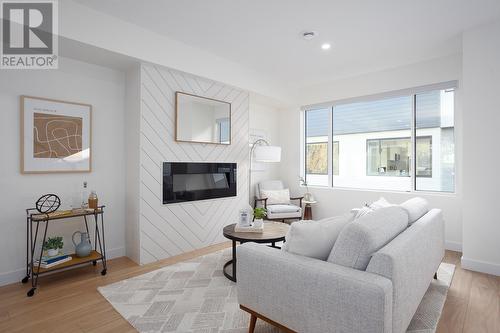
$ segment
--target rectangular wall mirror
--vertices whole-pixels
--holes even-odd
[[[231,142],[231,104],[227,102],[212,99],[189,94],[180,92],[176,92],[176,141],[203,143],[222,144],[229,145]]]

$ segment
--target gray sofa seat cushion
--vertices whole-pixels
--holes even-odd
[[[412,224],[418,220],[423,216],[429,211],[429,205],[427,201],[423,198],[419,197],[415,197],[404,202],[400,206],[405,209],[408,214],[409,218],[409,224]]]
[[[379,209],[372,213],[358,219],[349,224],[342,230],[337,239],[328,258],[328,262],[360,270],[365,270],[373,254],[387,244],[408,227],[408,213],[401,207],[394,206]]]

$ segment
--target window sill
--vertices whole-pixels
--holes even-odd
[[[341,187],[337,187],[314,185],[309,185],[308,188],[320,190],[337,191],[349,191],[364,192],[387,193],[400,194],[421,195],[425,196],[448,197],[456,197],[458,196],[457,192],[448,192],[426,191],[405,191],[391,190],[377,189],[357,188]],[[301,188],[305,188],[305,186],[299,185]]]

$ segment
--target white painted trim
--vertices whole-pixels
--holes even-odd
[[[466,258],[463,255],[461,259],[461,264],[462,268],[479,272],[500,276],[500,264],[499,264],[477,260]]]
[[[445,249],[448,250],[458,252],[462,252],[462,244],[458,242],[450,241],[445,241]]]
[[[0,286],[2,286],[14,283],[18,283],[21,279],[25,277],[26,272],[25,268],[3,273],[0,273]],[[109,249],[107,252],[107,256],[108,260],[116,258],[125,256],[125,247],[118,247],[120,248]],[[67,269],[72,269],[71,267]]]
[[[321,109],[326,108],[330,108],[334,106],[346,104],[362,102],[366,102],[383,99],[417,94],[434,90],[438,90],[454,88],[458,88],[458,80],[450,81],[432,84],[416,87],[391,91],[369,95],[357,97],[342,99],[334,101],[330,101],[308,105],[302,106],[301,110]]]

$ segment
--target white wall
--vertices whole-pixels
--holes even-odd
[[[498,151],[500,115],[500,107],[498,101],[498,94],[500,90],[500,22],[469,31],[464,34],[463,45],[464,118],[464,156],[463,179],[464,198],[463,203],[463,254],[462,263],[463,267],[500,275],[500,219],[496,208],[498,203],[500,183],[496,169],[500,162]]]
[[[127,70],[126,77],[125,140],[126,166],[126,177],[125,181],[126,185],[126,226],[125,230],[126,240],[126,255],[138,264],[140,261],[140,233],[139,210],[140,202],[138,194],[140,190],[140,166],[137,162],[140,157],[140,136],[139,132],[141,115],[140,112],[141,94],[140,77],[141,73],[139,64]]]
[[[248,206],[248,158],[249,92],[215,81],[163,67],[147,64],[141,64],[141,87],[140,128],[136,128],[135,132],[140,133],[140,146],[139,159],[131,162],[140,167],[140,180],[139,191],[135,194],[140,201],[139,209],[140,237],[140,264],[147,263],[197,249],[226,240],[221,231],[224,226],[233,223],[237,220],[239,210]],[[237,197],[231,197],[180,203],[162,204],[162,174],[163,162],[216,162],[237,163]],[[207,97],[231,103],[231,145],[221,145],[180,142],[175,141],[175,91]]]
[[[278,107],[270,102],[255,97],[251,95],[250,102],[250,133],[253,130],[261,131],[265,136],[270,145],[281,146],[280,137],[280,131],[287,130],[280,125],[280,112]],[[258,163],[260,164],[252,173],[250,198],[253,200],[256,184],[264,180],[282,179],[280,172],[280,163]]]
[[[59,70],[3,70],[0,76],[0,141],[3,142],[0,169],[0,211],[2,215],[0,222],[0,285],[17,281],[24,275],[26,250],[26,222],[25,209],[33,206],[38,197],[47,193],[56,193],[61,197],[63,207],[68,207],[73,196],[78,195],[84,179],[88,181],[90,188],[96,190],[101,204],[106,205],[105,221],[107,250],[110,257],[122,256],[124,252],[124,214],[125,210],[124,181],[125,174],[124,135],[124,94],[125,90],[123,73],[96,66],[61,58]],[[23,94],[91,104],[93,108],[92,172],[76,174],[48,174],[20,175],[20,109],[19,96]],[[74,250],[70,237],[75,230],[85,230],[81,222],[67,223],[55,221],[49,225],[48,235],[63,235],[66,251]]]
[[[461,79],[461,55],[456,55],[407,66],[336,81],[323,85],[310,87],[303,90],[300,95],[301,105],[311,104],[376,94],[437,83]],[[462,224],[460,168],[461,164],[461,130],[462,126],[461,111],[461,93],[459,85],[456,94],[456,117],[455,121],[456,137],[456,194],[438,194],[359,190],[351,189],[309,188],[319,202],[313,209],[313,218],[321,218],[344,213],[353,208],[375,200],[382,196],[394,203],[400,203],[407,199],[417,195],[424,197],[430,202],[431,206],[442,209],[446,223],[446,231],[445,238],[449,249],[460,250],[462,242]],[[301,135],[300,115],[299,106],[281,111],[280,127],[288,129],[280,132],[280,141],[283,146],[283,153],[280,172],[288,181],[291,188],[297,191],[305,192],[305,188],[299,188],[297,178],[300,173]]]

